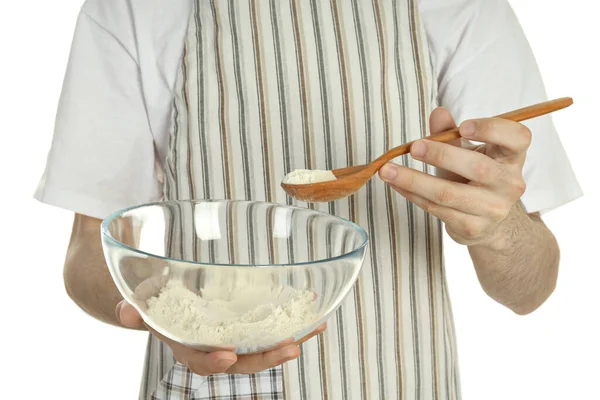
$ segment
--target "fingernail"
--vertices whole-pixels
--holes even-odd
[[[380,173],[381,178],[386,181],[390,181],[394,179],[397,175],[397,172],[396,167],[390,164],[386,164],[381,168]]]
[[[237,361],[232,359],[226,358],[222,358],[217,361],[217,365],[223,370],[226,370],[234,364]]]
[[[462,136],[467,137],[474,137],[477,130],[477,125],[475,121],[467,121],[460,125],[459,130]]]
[[[411,153],[414,157],[421,158],[425,156],[426,150],[427,145],[423,142],[425,141],[418,141],[412,145],[411,148]]]
[[[115,311],[116,316],[118,321],[122,323],[121,312],[124,305],[124,301],[122,301],[118,303],[116,308]]]

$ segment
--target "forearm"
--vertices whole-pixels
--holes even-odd
[[[527,314],[535,310],[548,298],[555,288],[558,272],[559,258],[559,248],[554,236],[537,215],[528,215],[519,201],[513,208],[506,219],[502,223],[494,236],[489,240],[477,245],[469,246],[469,251],[477,273],[478,278],[485,292],[494,299],[519,314]]]
[[[66,290],[70,298],[84,311],[91,316],[103,322],[117,326],[122,326],[118,320],[115,312],[116,306],[122,298],[112,279],[104,258],[99,231],[100,220],[83,221],[81,216],[76,216],[64,268],[64,281]]]

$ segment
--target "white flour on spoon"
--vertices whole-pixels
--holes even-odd
[[[337,179],[333,172],[329,170],[314,170],[298,169],[291,172],[284,177],[283,182],[285,184],[306,184],[322,182],[331,181]]]

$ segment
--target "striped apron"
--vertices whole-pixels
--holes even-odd
[[[409,203],[376,178],[352,197],[329,203],[307,204],[288,198],[278,184],[292,169],[331,169],[367,163],[391,147],[427,135],[429,113],[435,105],[436,90],[426,40],[415,0],[194,0],[173,105],[173,120],[164,180],[164,199],[243,199],[292,204],[321,210],[353,221],[368,230],[370,245],[359,279],[337,312],[329,319],[326,333],[303,344],[300,358],[279,367],[253,375],[231,375],[197,376],[175,361],[169,348],[150,336],[140,399],[292,399],[297,400],[344,399],[459,399],[460,392],[453,323],[443,265],[441,223]],[[431,173],[430,168],[406,156],[396,162]]]

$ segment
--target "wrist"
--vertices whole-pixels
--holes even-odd
[[[513,239],[514,233],[510,227],[510,216],[509,216],[498,224],[492,233],[487,237],[469,246],[472,249],[478,249],[496,252],[503,252],[510,251],[514,244]]]
[[[517,241],[521,241],[533,232],[536,232],[536,223],[516,204],[509,214],[496,228],[492,234],[483,240],[473,245],[475,247],[501,253],[508,253],[512,252]]]
[[[468,247],[471,249],[478,249],[499,252],[505,251],[511,247],[509,239],[507,235],[501,234],[501,231],[498,227],[495,232],[490,236],[478,242],[469,245]]]
[[[518,201],[512,208],[504,220],[499,223],[491,234],[486,238],[468,247],[479,248],[496,252],[509,252],[513,250],[515,238],[521,234],[518,232],[528,231],[533,222],[522,207]]]

